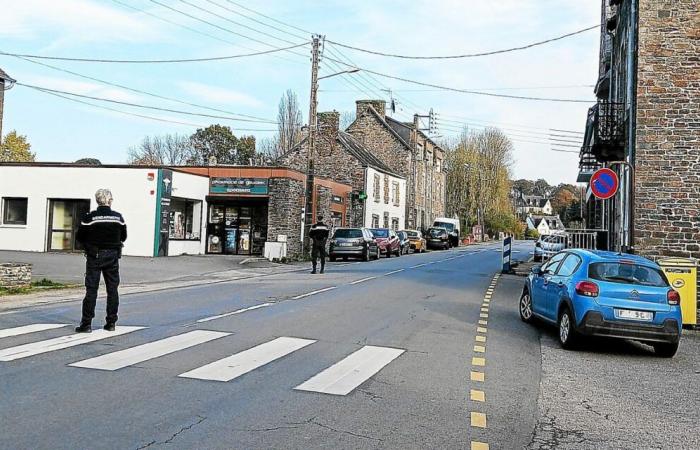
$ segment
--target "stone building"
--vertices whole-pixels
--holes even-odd
[[[588,181],[593,170],[609,165],[621,175],[621,191],[612,200],[600,201],[589,195],[587,211],[588,227],[607,230],[607,248],[629,250],[650,257],[665,256],[700,257],[700,56],[700,17],[697,0],[603,0],[600,55],[600,75],[596,88],[598,102],[589,112],[584,145],[581,154],[579,181]],[[628,165],[634,169],[634,178]]]
[[[315,137],[314,170],[315,177],[325,177],[336,182],[351,186],[355,195],[349,195],[345,198],[336,200],[346,202],[348,207],[347,221],[342,222],[336,217],[331,217],[334,226],[356,226],[405,228],[405,200],[406,180],[371,152],[352,135],[339,129],[339,112],[321,112],[317,116],[318,129]],[[309,145],[308,138],[304,139],[277,160],[277,164],[302,172],[307,170]],[[359,197],[360,192],[368,197],[362,201]]]
[[[356,118],[346,131],[353,136],[397,174],[405,178],[407,186],[406,213],[406,227],[422,229],[431,226],[434,219],[445,215],[446,189],[445,151],[420,130],[417,115],[412,123],[400,122],[386,115],[386,103],[382,100],[358,100],[356,104]]]

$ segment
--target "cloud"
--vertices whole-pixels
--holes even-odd
[[[23,0],[12,2],[11,6],[4,7],[0,19],[0,36],[26,40],[49,36],[52,40],[51,48],[67,42],[110,42],[114,41],[133,42],[151,41],[158,38],[159,34],[154,24],[146,22],[144,18],[114,8],[108,7],[91,0]]]
[[[255,108],[262,106],[262,102],[249,94],[243,93],[226,88],[214,86],[209,84],[188,81],[177,83],[184,91],[200,100],[221,104],[228,104],[240,106],[245,106]]]

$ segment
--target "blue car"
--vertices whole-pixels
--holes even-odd
[[[524,322],[532,322],[536,317],[559,327],[559,340],[563,348],[571,350],[582,336],[599,336],[630,339],[647,342],[654,347],[656,354],[665,357],[672,357],[678,349],[682,328],[682,324],[679,293],[671,288],[665,275],[657,264],[640,256],[610,252],[575,249],[569,249],[556,254],[543,265],[534,267],[528,277],[519,302],[520,317]]]

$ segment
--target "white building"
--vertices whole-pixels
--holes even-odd
[[[367,195],[364,205],[364,226],[372,228],[390,228],[397,230],[405,228],[406,194],[406,180],[368,165],[366,169],[365,182],[365,191]]]
[[[560,231],[564,231],[565,228],[559,216],[557,215],[551,216],[529,215],[526,220],[528,230],[536,230],[542,236],[548,235]]]
[[[209,177],[167,169],[127,166],[80,166],[68,164],[0,164],[0,250],[65,252],[80,251],[80,244],[74,239],[81,218],[84,213],[96,208],[94,193],[99,188],[109,188],[114,196],[113,208],[123,214],[127,223],[128,237],[123,250],[124,255],[145,256],[192,254],[204,254],[206,229],[202,214],[207,211],[206,198],[209,191]]]

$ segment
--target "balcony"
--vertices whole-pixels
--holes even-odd
[[[576,181],[580,183],[588,183],[593,173],[597,170],[602,167],[602,165],[591,152],[590,146],[586,146],[584,145],[581,149],[580,155],[579,166],[579,173]]]
[[[593,108],[592,138],[590,146],[590,153],[600,162],[606,162],[623,159],[625,152],[625,122],[624,118],[625,112],[624,104],[604,101],[599,101],[597,105]]]

